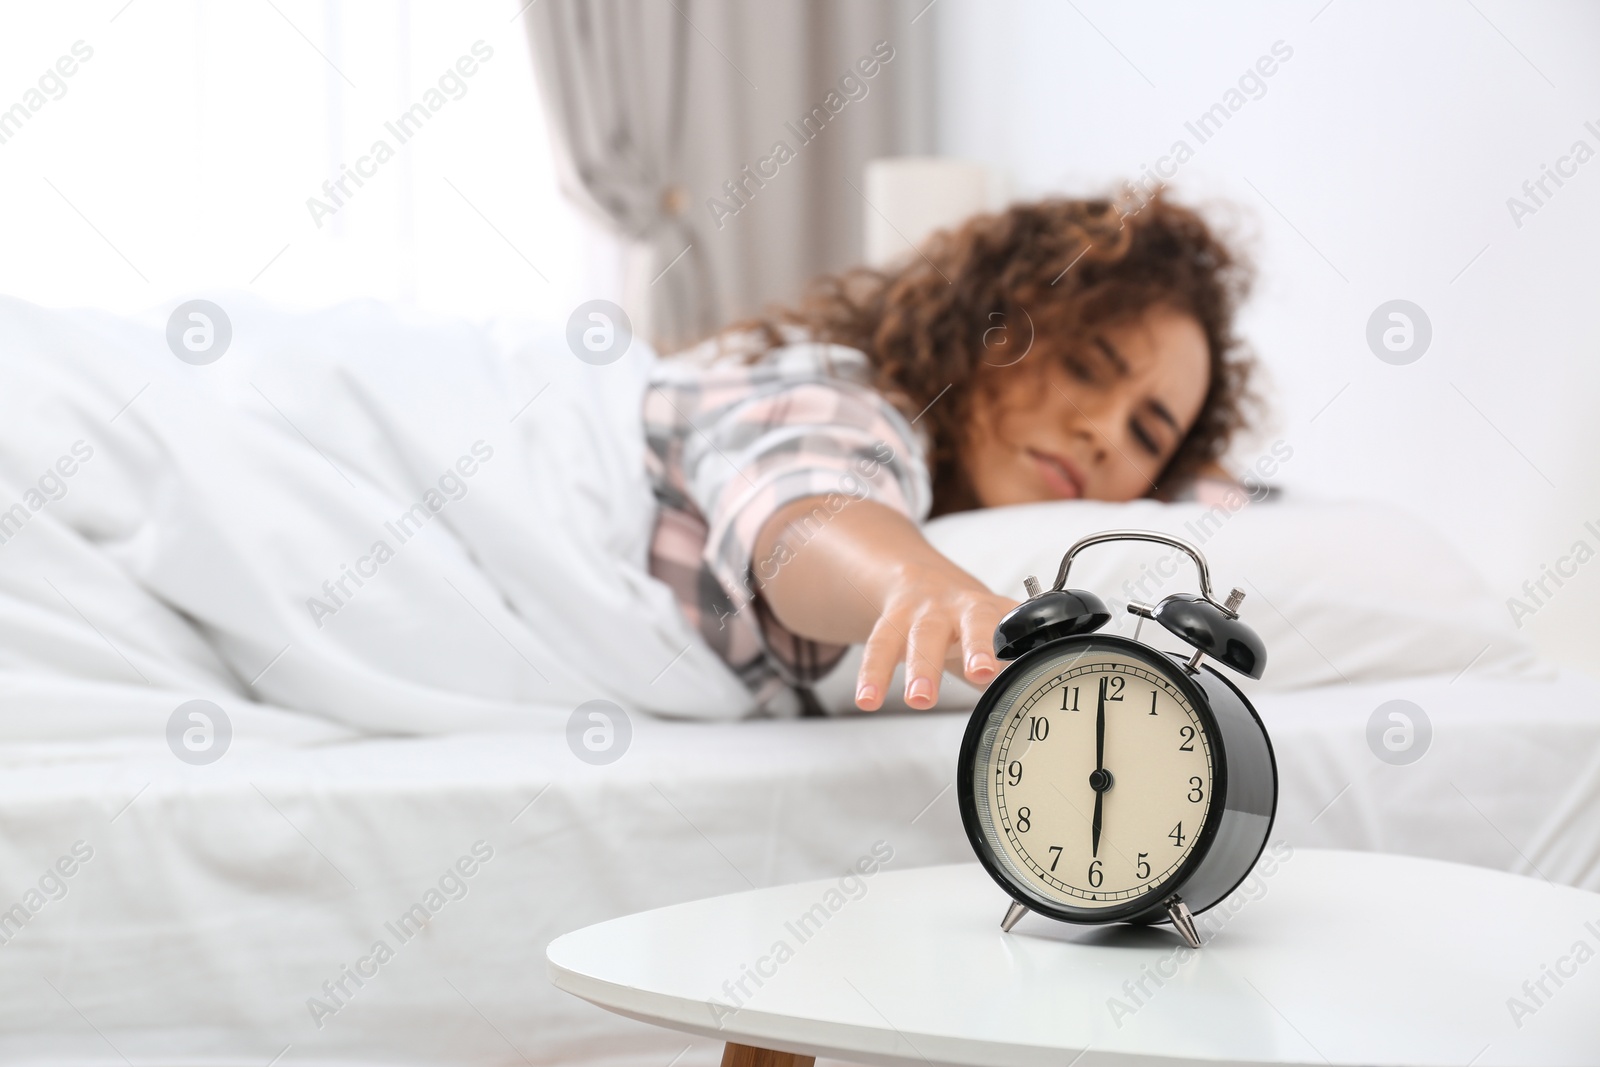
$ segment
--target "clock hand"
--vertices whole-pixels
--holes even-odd
[[[1103,759],[1105,724],[1105,709],[1107,690],[1107,679],[1103,675],[1100,679],[1098,699],[1096,730],[1096,771],[1103,771]]]
[[[1095,790],[1095,804],[1091,827],[1092,833],[1092,855],[1097,856],[1102,824],[1102,811],[1103,791],[1099,784],[1104,775],[1103,761],[1105,714],[1107,687],[1106,677],[1102,675],[1099,681],[1096,724],[1096,770],[1091,779],[1092,786]]]

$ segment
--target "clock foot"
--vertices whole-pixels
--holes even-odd
[[[1012,901],[1001,923],[1002,932],[1009,932],[1029,911],[1028,907]]]
[[[1174,927],[1191,949],[1198,949],[1202,946],[1192,914],[1185,904],[1179,898],[1174,898],[1168,905],[1167,910],[1168,916]]]

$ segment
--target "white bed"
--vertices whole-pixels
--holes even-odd
[[[9,746],[0,788],[6,904],[80,839],[95,852],[0,953],[0,1059],[10,1064],[266,1064],[288,1047],[281,1064],[615,1063],[660,1066],[713,1063],[717,1048],[611,1016],[549,987],[542,950],[555,935],[611,916],[703,896],[839,873],[880,840],[892,847],[895,868],[969,859],[950,785],[964,714],[933,713],[723,725],[636,719],[632,748],[609,767],[580,764],[557,737],[529,734],[366,740],[306,747],[248,743],[210,767],[180,765],[161,744]],[[1384,850],[1462,861],[1600,890],[1600,684],[1576,676],[1490,682],[1466,675],[1261,695],[1259,702],[1275,743],[1283,785],[1275,838],[1300,845]],[[1408,767],[1380,763],[1364,741],[1371,709],[1397,697],[1425,707],[1436,731],[1430,751]],[[404,944],[387,928],[481,840],[494,850],[420,935]],[[395,952],[337,1013],[316,1022],[306,1001],[380,939]]]
[[[553,936],[605,918],[711,894],[838,874],[881,840],[898,868],[970,859],[950,788],[964,715],[950,713],[740,721],[748,696],[643,569],[651,506],[643,484],[637,389],[650,354],[599,370],[575,363],[548,331],[433,322],[367,304],[299,317],[233,298],[234,348],[211,368],[178,363],[165,349],[160,326],[0,301],[0,482],[13,500],[82,438],[96,451],[0,548],[0,1063],[53,1064],[622,1064],[657,1067],[714,1062],[717,1050],[610,1016],[549,987],[542,952]],[[1420,523],[1359,505],[1251,506],[1240,513],[1146,503],[1039,505],[952,516],[927,527],[933,542],[995,589],[1020,594],[1024,574],[1051,577],[1062,549],[1084,533],[1126,525],[1202,539],[1221,591],[1238,582],[1270,652],[1266,678],[1249,687],[1275,740],[1283,786],[1277,836],[1294,844],[1385,850],[1476,863],[1600,890],[1600,684],[1540,668],[1480,580]],[[447,471],[482,432],[497,458],[332,621],[306,617],[306,598]],[[1193,573],[1131,550],[1108,550],[1074,570],[1072,584],[1142,600],[1192,587]],[[617,763],[591,767],[568,750],[564,729],[574,706],[599,696],[630,708],[634,741]],[[194,697],[216,701],[232,720],[233,745],[218,762],[194,767],[175,758],[164,737],[172,710]],[[1432,747],[1413,765],[1388,766],[1367,747],[1368,717],[1391,699],[1414,700],[1433,721]],[[836,714],[849,706],[849,662],[818,693]],[[950,684],[940,706],[971,707],[972,691]],[[399,929],[415,904],[427,925]],[[724,721],[675,722],[641,710]]]

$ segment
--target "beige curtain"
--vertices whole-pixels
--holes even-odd
[[[538,0],[524,16],[565,189],[570,197],[650,253],[637,259],[631,289],[647,301],[648,333],[665,348],[692,340],[769,302],[793,299],[809,276],[860,261],[865,213],[863,166],[872,157],[926,153],[932,146],[932,17],[926,0]]]

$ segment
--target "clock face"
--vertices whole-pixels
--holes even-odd
[[[1217,759],[1214,741],[1177,663],[1133,654],[1105,641],[1089,641],[1043,656],[1007,683],[991,711],[971,769],[978,819],[995,858],[1028,894],[1056,906],[1081,911],[1134,910],[1172,881],[1201,841],[1211,811]]]

